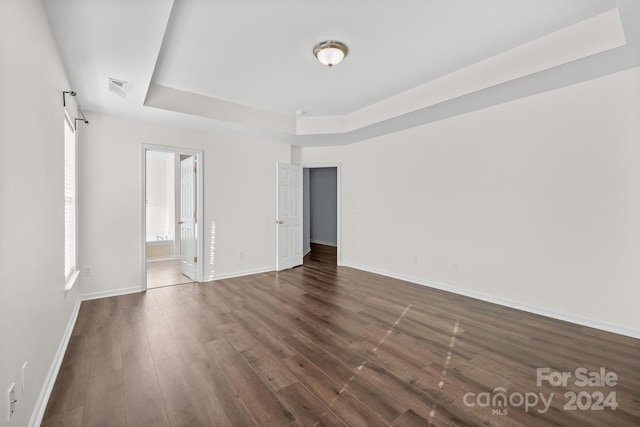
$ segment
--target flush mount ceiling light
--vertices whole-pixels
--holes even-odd
[[[323,64],[329,66],[330,68],[340,63],[348,53],[348,49],[346,45],[340,42],[330,40],[319,43],[314,47],[313,52],[314,56]]]

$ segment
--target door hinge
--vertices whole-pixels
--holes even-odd
[[[196,218],[197,220],[197,211],[194,211],[194,216],[193,214],[195,220]]]
[[[194,257],[194,261],[192,262],[197,263],[197,257],[198,256]]]
[[[194,173],[197,173],[197,166],[194,165],[194,171],[193,169]]]

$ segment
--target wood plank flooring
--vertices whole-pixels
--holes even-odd
[[[147,289],[189,283],[194,281],[181,273],[181,259],[176,259],[174,260],[150,261],[147,262]]]
[[[431,425],[573,426],[640,426],[640,340],[599,331],[348,268],[335,266],[335,249],[315,245],[300,268],[207,283],[197,283],[154,289],[142,293],[84,302],[46,411],[43,426],[414,426]],[[616,386],[576,386],[576,368],[599,371],[601,367],[618,375]],[[552,371],[573,373],[566,385],[536,384],[536,368],[548,368]],[[599,398],[599,393],[616,395],[617,409],[587,410]],[[565,408],[573,391],[578,397],[576,411]],[[534,396],[552,400],[547,411],[540,400],[533,406]],[[495,398],[503,390],[507,403]],[[527,411],[522,402],[533,403]]]

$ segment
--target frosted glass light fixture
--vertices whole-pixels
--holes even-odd
[[[348,53],[348,49],[347,46],[340,42],[330,40],[319,43],[314,47],[313,52],[314,56],[323,64],[331,68],[332,67],[340,63]]]

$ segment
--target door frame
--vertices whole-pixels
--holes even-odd
[[[337,194],[337,234],[336,238],[337,254],[337,265],[342,267],[342,205],[341,178],[341,163],[338,162],[334,163],[318,163],[302,164],[303,171],[306,168],[310,169],[317,168],[336,168]],[[304,184],[303,186],[303,193],[304,191]],[[304,214],[303,216],[303,222],[304,220]]]
[[[147,291],[146,243],[146,151],[157,151],[176,154],[195,156],[198,167],[196,171],[196,209],[198,221],[196,229],[197,251],[198,260],[204,260],[204,208],[203,210],[204,202],[204,152],[201,150],[178,147],[147,144],[141,144],[141,183],[140,187],[141,229],[141,261],[140,265],[141,275],[141,291]],[[198,262],[196,269],[196,280],[201,283],[204,277],[203,262]]]

